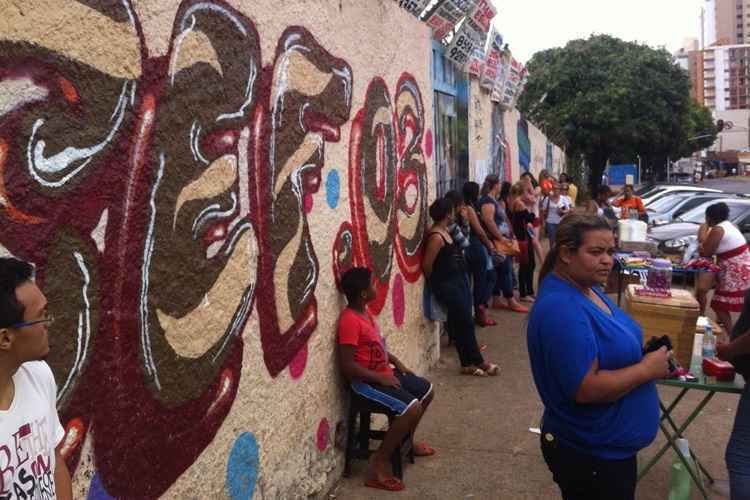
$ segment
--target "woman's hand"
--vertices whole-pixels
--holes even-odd
[[[648,353],[642,359],[641,364],[644,370],[648,380],[654,380],[664,378],[669,375],[669,353],[665,345],[659,349]]]
[[[727,361],[731,361],[731,359],[735,357],[733,346],[734,347],[732,342],[717,342],[716,349],[717,357],[722,360]]]

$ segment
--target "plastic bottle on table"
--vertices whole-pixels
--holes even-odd
[[[715,357],[716,355],[716,340],[712,330],[712,327],[710,323],[708,323],[705,328],[705,333],[703,337],[702,352],[702,357],[703,359]]]

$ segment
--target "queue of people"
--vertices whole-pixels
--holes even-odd
[[[482,185],[468,181],[460,192],[452,191],[434,201],[428,210],[433,222],[425,238],[422,267],[427,287],[446,312],[446,330],[456,346],[463,374],[482,377],[499,375],[499,366],[486,360],[476,336],[476,327],[495,325],[486,313],[490,307],[528,314],[527,345],[534,382],[544,407],[540,443],[541,453],[564,499],[635,499],[638,452],[653,443],[659,428],[660,410],[655,381],[669,375],[669,354],[665,347],[643,354],[643,330],[602,291],[614,266],[616,206],[625,219],[642,212],[642,202],[627,185],[622,198],[613,202],[613,191],[604,185],[580,212],[574,210],[577,193],[565,177],[540,176],[539,184],[530,173],[514,184],[501,182],[496,175],[488,175]],[[379,394],[391,395],[392,411],[399,413],[392,434],[369,463],[367,485],[390,490],[403,489],[402,483],[387,474],[385,458],[406,432],[413,432],[434,395],[429,381],[415,376],[383,346],[382,367],[368,372],[355,364],[372,365],[372,359],[361,361],[357,345],[379,338],[375,321],[364,308],[373,295],[371,274],[361,269],[357,279],[347,274],[342,281],[352,310],[339,323],[339,341],[342,345],[342,365],[356,393],[376,400]],[[720,202],[706,209],[706,223],[699,229],[700,255],[717,258],[722,270],[711,305],[721,323],[732,333],[728,342],[718,342],[716,355],[735,364],[739,373],[750,375],[750,283],[750,251],[742,233],[728,219],[728,206]],[[750,389],[743,391],[726,454],[733,499],[746,498],[742,492],[750,493]],[[428,444],[419,443],[416,453],[427,456],[436,453]],[[543,230],[549,240],[548,253],[541,254],[540,238]],[[538,295],[535,291],[535,271],[540,262]],[[360,331],[357,343],[351,335]]]

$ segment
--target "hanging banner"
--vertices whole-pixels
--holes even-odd
[[[492,20],[495,16],[497,12],[495,8],[489,0],[478,0],[475,7],[469,15],[469,19],[479,27],[485,35],[489,32],[492,24]]]
[[[493,24],[488,35],[490,43],[490,47],[493,47],[502,52],[504,42],[502,34],[500,34],[496,27]]]
[[[442,40],[461,21],[468,13],[473,12],[474,8],[479,0],[445,0],[431,16],[426,22],[433,29],[433,37],[438,40]]]
[[[475,43],[471,37],[459,30],[454,36],[446,51],[446,57],[460,67],[462,67],[469,61],[469,57],[473,52],[475,47]]]
[[[491,99],[495,102],[501,102],[505,88],[505,83],[509,75],[510,69],[510,53],[502,52],[498,64],[497,74],[492,91]]]
[[[410,13],[416,17],[419,17],[426,7],[430,0],[394,0],[397,1],[400,7]]]
[[[485,62],[485,66],[480,79],[480,86],[488,90],[492,90],[497,78],[497,72],[501,56],[501,52],[496,49],[492,48],[488,51]]]
[[[469,58],[469,60],[466,66],[466,70],[468,74],[475,76],[478,78],[481,77],[484,68],[485,62],[485,56],[483,50],[480,48],[475,48]]]

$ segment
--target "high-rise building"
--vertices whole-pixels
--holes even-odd
[[[702,52],[702,57],[696,55],[696,67],[700,64],[702,58],[703,74],[703,104],[711,110],[720,111],[738,109],[750,109],[750,43],[740,45],[727,45],[707,47]],[[700,73],[689,70],[691,74],[691,82],[695,88],[700,88]]]
[[[704,9],[703,22],[703,39],[706,47],[716,45],[735,45],[750,42],[750,0],[706,0]]]

